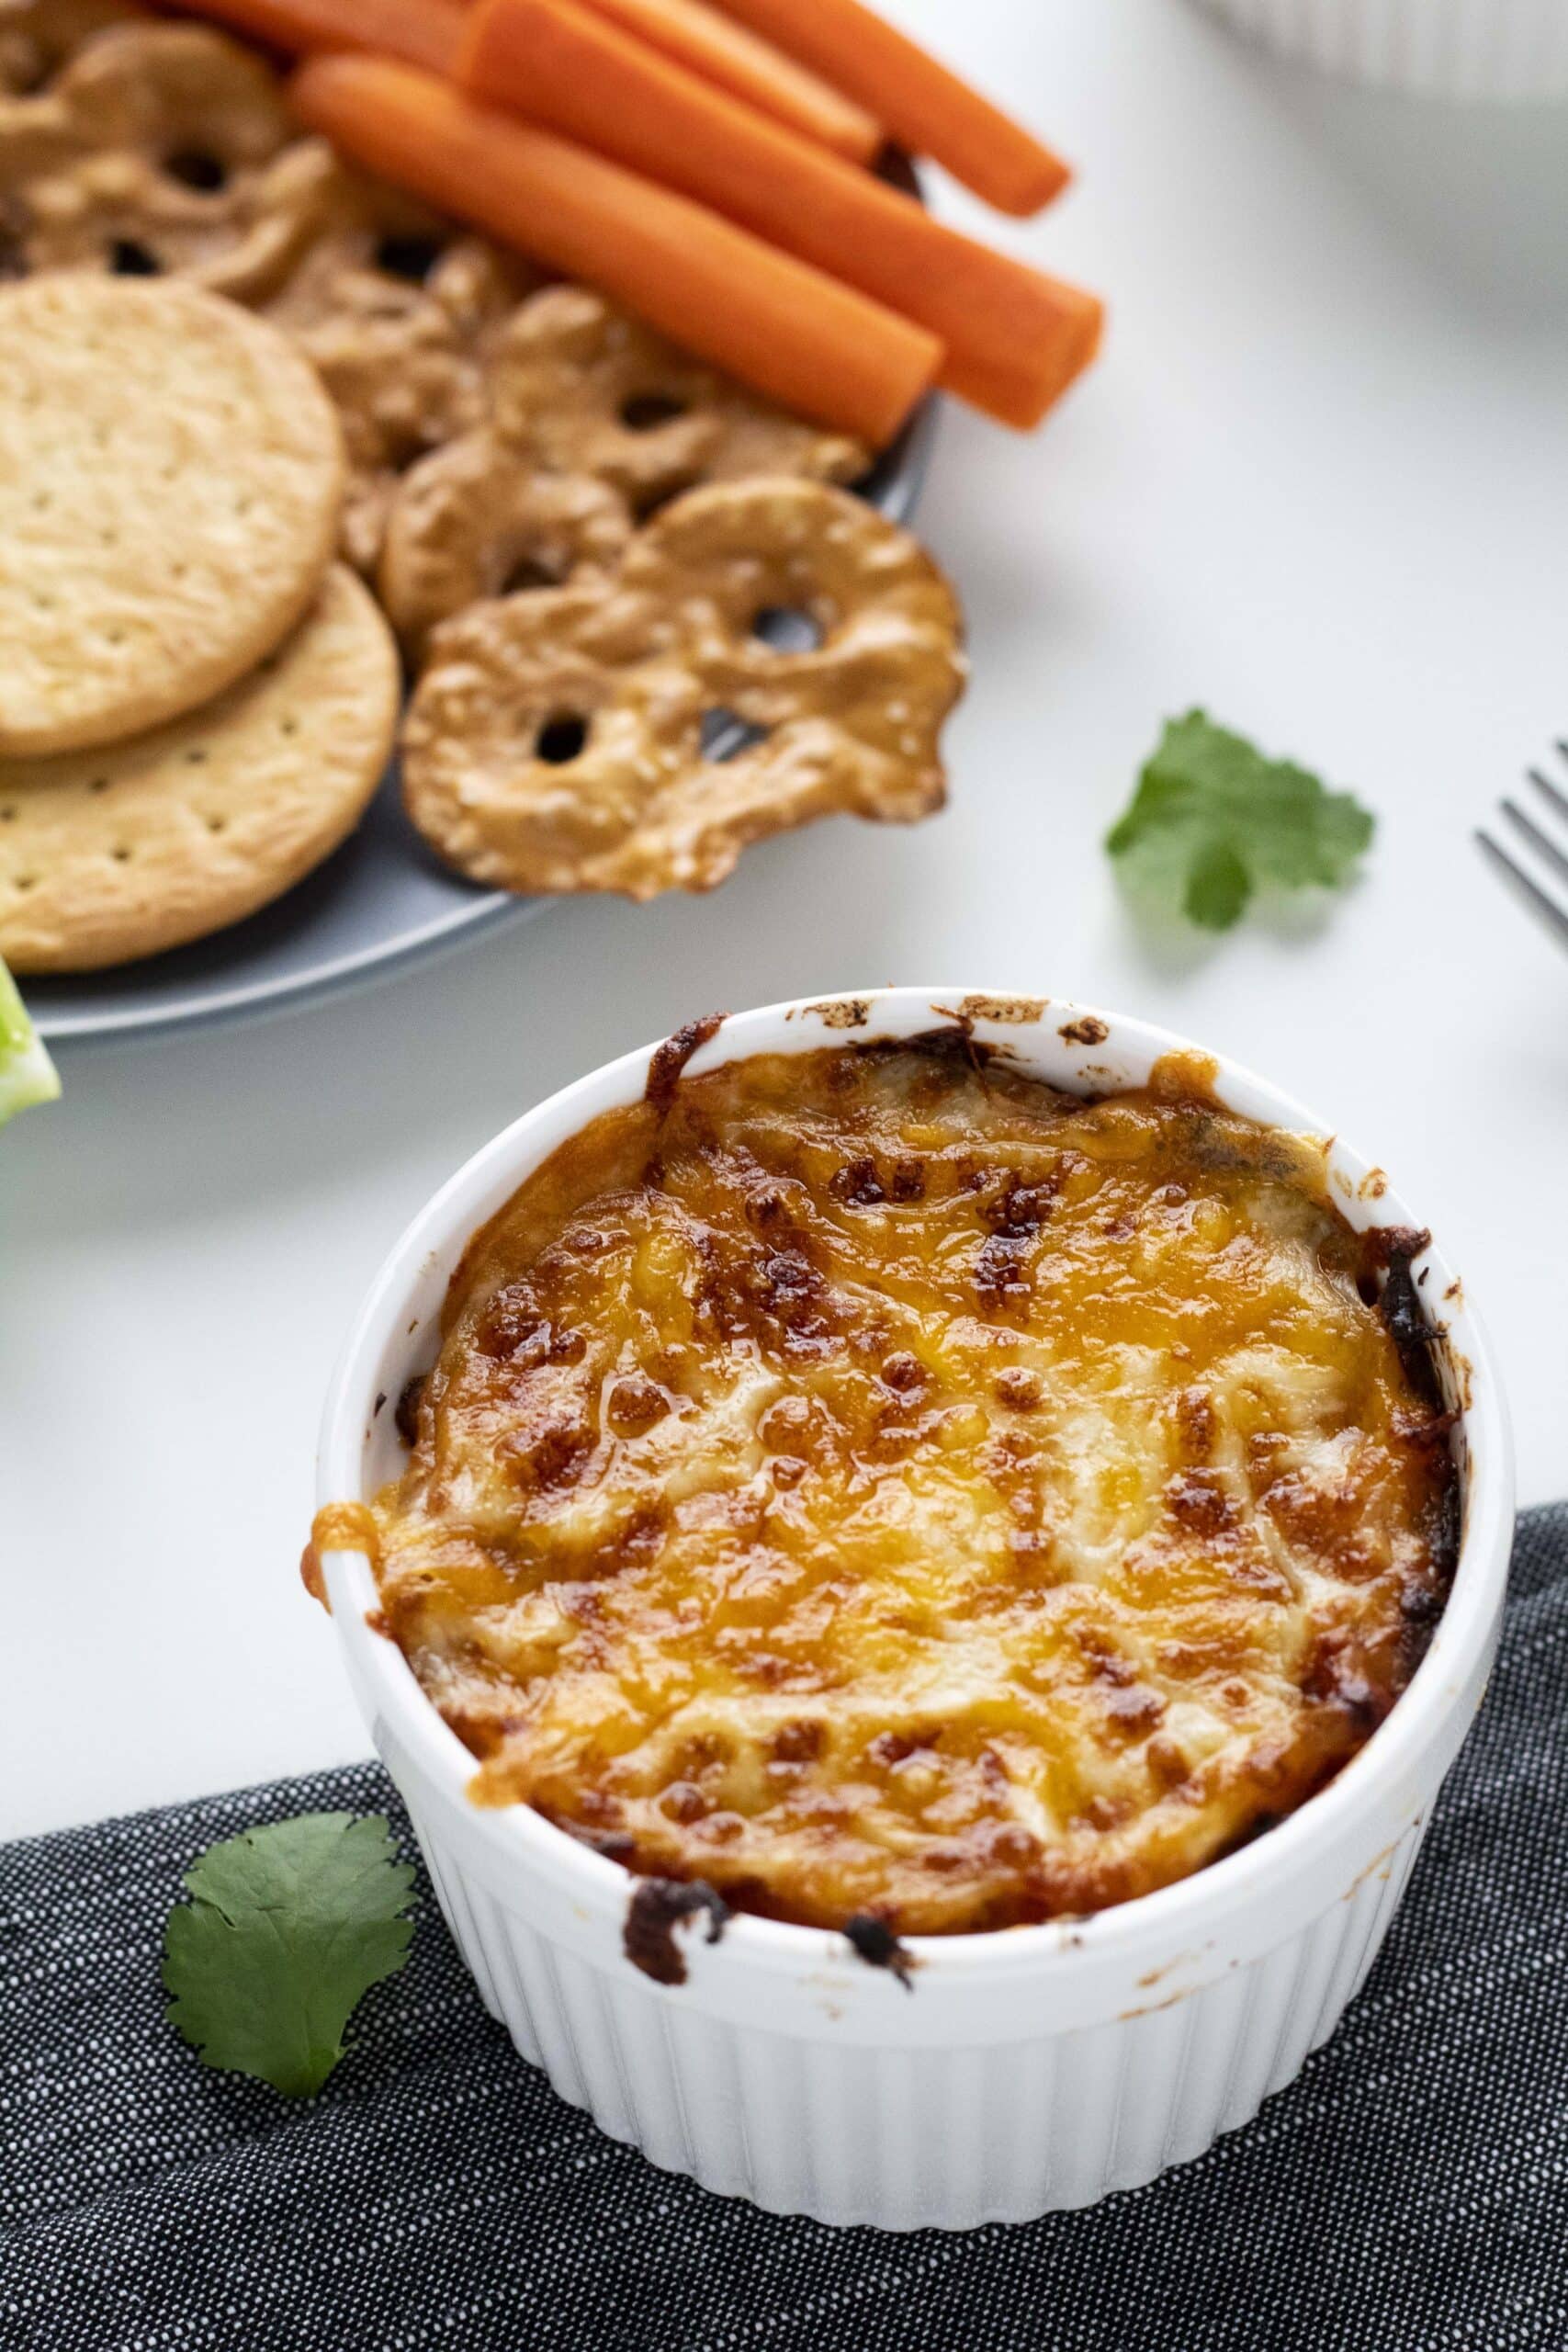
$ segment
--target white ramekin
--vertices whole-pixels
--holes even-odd
[[[1188,1881],[1089,1918],[987,1934],[915,1939],[912,1992],[828,1933],[739,1916],[713,1947],[682,1928],[688,1982],[661,1988],[626,1960],[621,1939],[632,1880],[527,1808],[479,1809],[465,1795],[474,1761],[424,1698],[399,1649],[373,1627],[377,1589],[364,1555],[334,1551],[322,1563],[337,1634],[370,1732],[406,1804],[446,1919],[488,2006],[561,2096],[660,2165],[774,2211],[897,2229],[1021,2220],[1144,2183],[1248,2119],[1331,2031],[1378,1951],[1410,1871],[1430,1808],[1480,1700],[1495,1647],[1513,1521],[1506,1419],[1483,1337],[1451,1270],[1435,1247],[1417,1262],[1424,1300],[1443,1332],[1465,1468],[1463,1539],[1453,1593],[1422,1666],[1386,1722],[1331,1785],[1264,1837]],[[378,1275],[344,1352],[325,1410],[318,1475],[321,1502],[366,1498],[402,1465],[389,1401],[434,1358],[442,1295],[466,1240],[547,1154],[596,1114],[642,1094],[651,1049],[643,1048],[582,1080],[516,1121],[456,1175],[409,1228]],[[928,1030],[963,1012],[977,1036],[1056,1085],[1100,1091],[1138,1082],[1179,1041],[1152,1026],[1067,1003],[904,989],[732,1015],[689,1065]],[[1382,1178],[1336,1138],[1330,1170],[1353,1225],[1416,1222]],[[1243,1070],[1221,1063],[1217,1091],[1237,1112],[1297,1132],[1325,1132],[1290,1100]]]
[[[1454,100],[1545,100],[1568,94],[1568,0],[1201,0],[1211,10],[1283,55],[1303,59],[1325,70],[1371,85]]]

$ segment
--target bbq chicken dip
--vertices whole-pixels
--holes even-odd
[[[1323,1148],[1221,1108],[1197,1060],[1162,1062],[1147,1087],[1095,1100],[1058,1093],[951,1029],[923,1039],[759,1056],[682,1079],[680,1053],[656,1057],[646,1101],[596,1118],[535,1172],[468,1247],[450,1285],[439,1359],[400,1405],[411,1459],[373,1506],[382,1617],[433,1703],[477,1758],[476,1802],[527,1804],[603,1853],[694,1900],[880,1938],[1000,1928],[1096,1910],[1183,1878],[1300,1804],[1364,1743],[1410,1678],[1446,1593],[1457,1515],[1451,1444],[1408,1266],[1424,1235],[1354,1232],[1330,1199]]]

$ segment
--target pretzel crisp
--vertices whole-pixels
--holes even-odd
[[[462,232],[400,194],[336,164],[315,209],[310,235],[299,265],[263,308],[300,340],[335,400],[343,421],[350,468],[343,535],[344,552],[363,572],[375,572],[388,518],[401,477],[429,453],[479,424],[485,413],[484,373],[494,338],[537,278],[527,265]]]
[[[438,319],[423,309],[386,318],[326,316],[318,326],[299,336],[339,408],[349,467],[341,535],[344,554],[360,571],[372,576],[379,560],[387,520],[402,475],[410,466],[471,424],[482,405],[479,375]]]
[[[274,76],[261,62],[204,27],[148,24],[114,26],[92,40],[60,71],[46,94],[0,112],[0,183],[9,276],[91,267],[135,276],[178,275],[254,305],[281,280],[305,247],[332,160],[324,144],[299,141]]]
[[[593,476],[623,493],[639,521],[671,496],[705,482],[759,475],[795,476],[831,482],[851,482],[867,470],[871,456],[863,445],[785,414],[671,345],[585,287],[554,284],[533,296],[497,341],[490,372],[490,396],[496,432],[521,454],[552,471]]]
[[[411,655],[417,659],[430,630],[439,622],[481,600],[532,589],[547,589],[611,572],[629,543],[633,526],[624,500],[592,476],[553,475],[522,465],[491,431],[480,429],[428,456],[407,475],[391,507],[378,582],[381,603]]]
[[[964,684],[960,614],[945,580],[917,542],[849,494],[821,484],[774,478],[709,486],[674,501],[637,537],[615,578],[481,604],[438,628],[403,730],[404,793],[412,819],[440,854],[473,879],[519,891],[615,890],[645,900],[668,888],[706,889],[726,877],[749,842],[837,811],[910,822],[940,808],[945,794],[937,736]],[[799,651],[780,650],[757,633],[789,613],[817,642]],[[728,757],[714,740],[717,725],[738,719]]]
[[[46,89],[62,67],[88,41],[107,27],[142,17],[143,12],[128,0],[0,0],[0,95],[29,97]]]
[[[621,551],[636,520],[702,481],[761,475],[843,481],[863,473],[870,458],[863,446],[782,413],[681,352],[585,288],[554,284],[536,292],[498,328],[485,347],[489,422],[415,469],[391,500],[379,587],[391,618],[412,653],[434,624],[477,599],[502,593],[520,563],[535,587],[566,582],[602,568]]]

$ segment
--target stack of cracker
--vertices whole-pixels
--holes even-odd
[[[252,913],[301,878],[355,828],[386,767],[397,719],[400,682],[394,643],[376,604],[335,555],[345,478],[342,427],[314,370],[288,336],[229,301],[186,284],[66,273],[0,288],[0,958],[20,972],[73,972],[120,963],[190,941]]]

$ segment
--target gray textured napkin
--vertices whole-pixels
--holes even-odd
[[[411,1857],[408,1826],[380,1770],[367,1764],[0,1848],[0,2347],[12,2352],[704,2352],[848,2346],[861,2352],[1506,2352],[1568,2347],[1568,1504],[1522,1520],[1503,1648],[1492,1694],[1442,1799],[1408,1897],[1378,1966],[1333,2041],[1253,2124],[1151,2188],[1027,2226],[896,2237],[773,2218],[655,2170],[559,2101],[483,2012],[424,1885],[411,1965],[363,2004],[349,2055],[315,2101],[291,2106],[245,2080],[207,2072],[163,2023],[158,1969],[163,1919],[195,1854],[241,1827],[320,1806],[388,1810]]]

